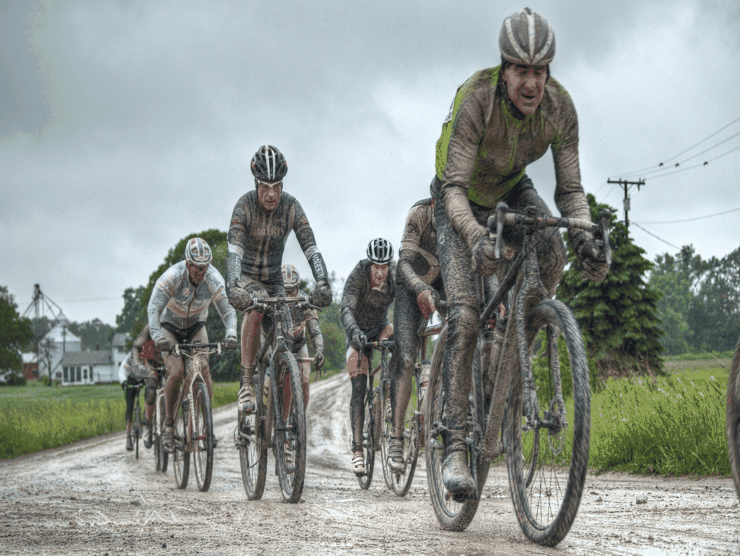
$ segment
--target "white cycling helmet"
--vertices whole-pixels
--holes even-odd
[[[211,263],[212,259],[212,252],[210,247],[206,241],[201,238],[197,237],[191,239],[186,243],[185,252],[186,261],[197,266],[203,266]]]
[[[499,45],[502,58],[508,62],[520,65],[537,65],[544,66],[550,64],[555,54],[555,37],[551,26],[544,18],[529,8],[525,8],[510,15],[504,20],[499,37]]]
[[[381,238],[376,238],[369,243],[366,251],[367,259],[373,264],[389,264],[393,259],[393,248],[391,244],[388,240]]]
[[[282,276],[285,289],[288,290],[292,290],[298,288],[300,285],[300,277],[298,272],[295,266],[291,264],[283,264],[281,267]]]

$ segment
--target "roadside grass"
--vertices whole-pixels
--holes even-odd
[[[125,402],[121,388],[118,384],[108,385],[42,387],[32,386],[0,388],[0,459],[7,459],[70,443],[79,440],[103,434],[125,430]],[[214,383],[213,402],[214,408],[237,401],[238,383],[228,383]],[[140,404],[144,403],[142,389]]]
[[[721,369],[701,369],[695,372],[685,372],[658,379],[632,378],[608,381],[604,390],[592,397],[592,415],[590,465],[601,471],[624,471],[643,474],[654,473],[665,475],[730,475],[729,460],[725,432],[725,398],[728,372]]]

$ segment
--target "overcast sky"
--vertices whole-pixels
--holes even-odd
[[[99,318],[113,325],[126,287],[143,285],[175,243],[186,235],[215,227],[226,232],[235,201],[254,185],[248,164],[258,146],[267,143],[280,147],[290,165],[283,187],[303,204],[329,269],[346,278],[373,237],[384,236],[398,248],[406,215],[413,202],[426,196],[434,170],[435,144],[455,91],[474,71],[500,63],[497,40],[503,18],[526,4],[511,1],[441,2],[432,0],[395,2],[299,1],[121,2],[3,2],[0,6],[0,216],[1,285],[8,286],[22,313],[30,303],[35,282],[74,322]],[[550,70],[572,96],[579,115],[581,172],[584,188],[623,213],[621,189],[605,183],[608,178],[647,178],[646,186],[632,193],[630,219],[661,239],[631,225],[632,236],[651,259],[676,247],[691,243],[703,257],[722,257],[739,246],[740,212],[677,224],[652,224],[719,213],[740,207],[740,137],[740,120],[683,155],[673,158],[740,117],[740,1],[599,2],[576,0],[528,3],[551,22],[557,38],[557,53]],[[544,200],[553,208],[554,174],[550,152],[527,170]],[[294,238],[290,238],[284,259],[309,276],[308,266]],[[642,171],[669,160],[683,171],[669,176]]]

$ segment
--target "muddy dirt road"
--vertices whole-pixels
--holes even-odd
[[[155,473],[153,455],[147,450],[138,462],[124,447],[123,433],[97,438],[59,449],[0,463],[0,554],[225,554],[648,554],[726,554],[740,552],[740,508],[731,480],[711,478],[702,480],[642,478],[619,474],[591,475],[572,531],[555,550],[531,544],[521,533],[512,509],[504,467],[491,471],[478,512],[468,530],[460,534],[440,531],[428,496],[426,476],[422,465],[406,498],[398,498],[386,490],[379,465],[370,491],[361,491],[350,469],[348,417],[349,380],[344,374],[313,385],[309,413],[309,462],[302,502],[294,505],[283,504],[274,475],[269,475],[263,501],[247,502],[241,482],[238,455],[231,442],[235,419],[234,405],[214,412],[219,442],[210,491],[199,493],[192,475],[187,491],[176,490],[171,469],[165,474]],[[647,504],[635,504],[637,495],[647,495]],[[274,469],[271,455],[267,469]]]

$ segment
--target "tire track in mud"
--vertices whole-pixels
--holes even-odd
[[[280,495],[271,454],[268,460],[268,478],[263,500],[248,503],[242,486],[238,454],[232,442],[236,416],[235,404],[213,411],[219,445],[215,454],[213,479],[210,491],[199,493],[192,475],[187,490],[176,489],[170,466],[166,474],[155,472],[152,451],[144,450],[140,460],[124,450],[123,433],[86,440],[64,447],[0,463],[0,554],[138,554],[145,553],[232,554],[259,553],[310,554],[615,554],[727,554],[740,552],[740,507],[730,478],[701,479],[638,477],[622,474],[589,475],[573,530],[555,550],[533,545],[521,533],[510,501],[505,466],[492,468],[476,518],[464,533],[440,531],[429,498],[422,453],[410,493],[402,499],[386,490],[378,460],[371,489],[362,492],[350,469],[349,432],[349,379],[342,373],[312,385],[308,416],[308,453],[307,474],[301,504],[284,504]],[[637,495],[648,495],[647,504],[635,504]]]

